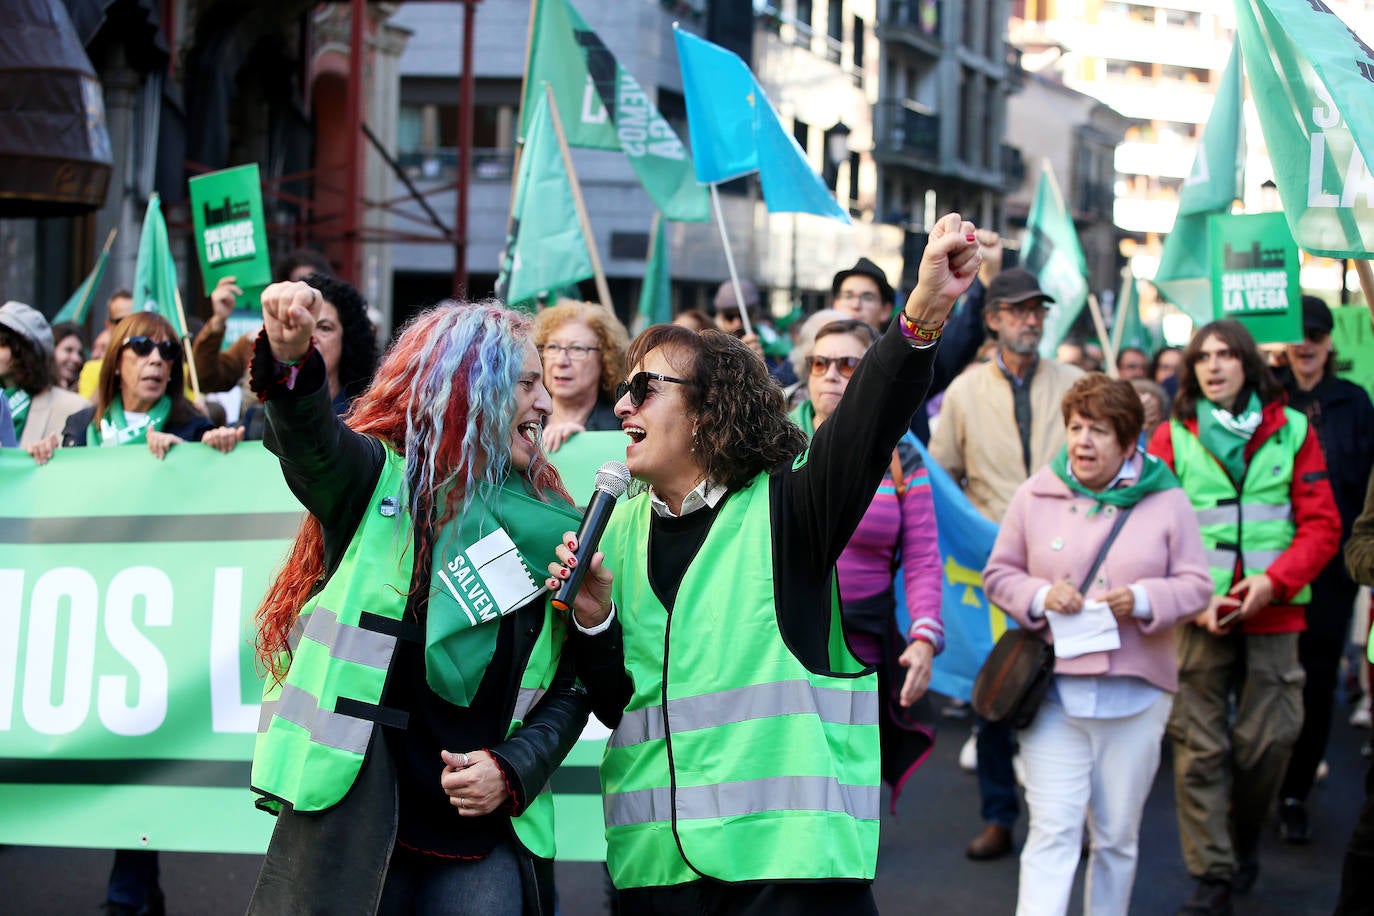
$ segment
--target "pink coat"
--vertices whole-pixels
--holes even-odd
[[[1117,587],[1139,584],[1147,591],[1153,619],[1117,618],[1122,642],[1120,649],[1056,661],[1055,673],[1074,675],[1126,675],[1139,677],[1172,693],[1178,688],[1173,627],[1206,609],[1213,591],[1194,511],[1181,487],[1148,494],[1133,508],[1084,597],[1095,598]],[[1067,576],[1079,587],[1115,520],[1115,509],[1109,506],[1089,516],[1094,502],[1070,490],[1049,467],[1043,468],[1018,488],[1004,518],[982,579],[988,599],[1022,624],[1053,641],[1045,619],[1032,620],[1028,613],[1037,590]]]

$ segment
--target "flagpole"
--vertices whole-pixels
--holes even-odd
[[[731,284],[742,321],[744,331],[747,336],[755,334],[748,315],[748,309],[744,302],[735,263],[722,212],[717,184],[713,182],[710,186],[711,198],[723,244]]]
[[[659,234],[663,229],[663,219],[661,210],[656,209],[649,236],[648,255],[645,270],[645,281],[647,282],[653,261]],[[641,309],[635,320],[636,334],[649,324],[650,316],[645,314]],[[642,303],[644,299],[645,291],[642,284],[640,298]]]
[[[551,85],[545,82],[545,90],[551,119],[569,181],[570,187],[578,218],[593,268],[597,290],[602,305],[609,311],[614,312],[606,278],[574,167],[570,149],[563,130],[561,119]]]
[[[198,379],[193,352],[193,342],[187,333],[182,339],[184,350],[184,358],[190,377],[195,400],[201,400],[201,391]],[[189,330],[181,296],[178,287],[174,291],[174,299],[181,327],[185,333]]]
[[[1371,320],[1374,321],[1374,272],[1368,260],[1356,258],[1352,260],[1360,282],[1365,298],[1366,305],[1371,311]]]
[[[1118,374],[1115,359],[1115,350],[1110,336],[1107,332],[1101,309],[1096,296],[1089,292],[1087,302],[1096,331],[1105,351],[1104,356],[1107,362],[1106,373],[1110,378],[1117,378]]]

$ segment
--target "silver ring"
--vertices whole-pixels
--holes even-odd
[[[457,800],[457,805],[460,810],[463,808],[464,802],[464,798],[460,796]]]
[[[462,758],[463,766],[465,767],[469,766],[469,759],[467,753],[462,753]]]

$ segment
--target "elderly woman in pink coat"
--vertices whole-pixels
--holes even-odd
[[[1020,486],[1009,507],[983,576],[989,600],[1056,645],[1053,685],[1032,723],[1019,735],[1031,826],[1021,857],[1017,915],[1066,913],[1080,853],[1085,817],[1090,823],[1091,847],[1084,907],[1089,914],[1125,914],[1129,909],[1143,808],[1158,767],[1161,741],[1177,683],[1173,628],[1206,608],[1212,588],[1194,512],[1173,473],[1161,462],[1135,447],[1143,421],[1142,403],[1129,383],[1093,373],[1079,379],[1062,400],[1068,443],[1054,461]],[[1090,582],[1083,581],[1122,513],[1128,513]]]

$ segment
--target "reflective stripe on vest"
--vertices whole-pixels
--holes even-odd
[[[1176,471],[1194,508],[1216,595],[1227,593],[1234,584],[1238,558],[1243,564],[1242,575],[1263,574],[1290,545],[1296,531],[1291,500],[1294,460],[1308,433],[1307,416],[1285,408],[1285,423],[1264,439],[1248,461],[1240,492],[1214,456],[1204,448],[1196,436],[1177,420],[1170,421]],[[1305,587],[1291,600],[1294,605],[1310,601],[1310,587]]]
[[[826,723],[877,725],[877,708],[870,703],[862,702],[863,695],[852,690],[827,688],[799,679],[783,682],[752,685],[700,696],[675,699],[668,703],[668,715],[674,734],[761,718],[812,713]],[[664,738],[663,706],[656,705],[625,713],[609,740],[610,747],[626,747],[645,741]]]
[[[806,810],[834,812],[861,819],[877,819],[880,815],[880,789],[876,786],[843,785],[833,777],[809,776],[780,776],[742,782],[677,788],[677,820],[738,817],[764,813]],[[623,793],[609,797],[606,806],[606,826],[613,827],[673,820],[673,792],[668,788],[654,788]]]
[[[621,722],[609,740],[601,768],[610,871],[617,888],[674,885],[704,876],[723,881],[872,879],[876,863],[879,819],[879,757],[877,680],[845,648],[837,603],[831,607],[828,673],[809,672],[792,653],[779,629],[775,604],[769,481],[763,474],[744,489],[727,496],[681,580],[672,614],[663,607],[648,580],[646,552],[652,517],[647,494],[618,507],[601,542],[614,576],[612,591],[624,634],[625,663],[633,689]]]

